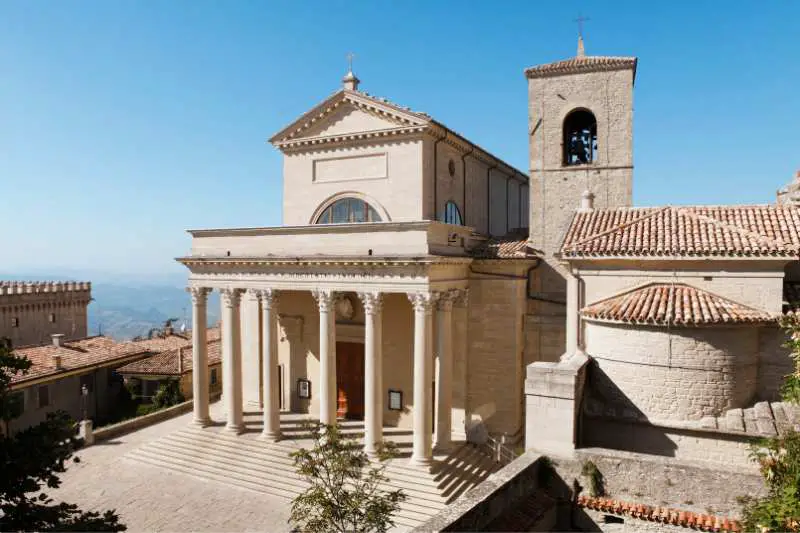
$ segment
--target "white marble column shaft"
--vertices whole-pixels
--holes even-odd
[[[193,405],[193,424],[203,427],[209,425],[211,421],[209,413],[209,377],[207,347],[207,297],[210,290],[202,287],[190,287],[192,302],[192,342],[193,350],[192,383]]]
[[[223,352],[223,395],[227,412],[226,431],[239,434],[244,430],[243,415],[242,372],[240,326],[240,309],[241,289],[221,289],[221,295],[223,314],[222,348]]]
[[[377,445],[382,441],[383,407],[382,342],[382,294],[374,292],[359,294],[364,306],[365,318],[365,361],[364,404],[365,426],[364,449],[368,455],[374,456],[377,451]]]
[[[319,308],[319,338],[320,342],[319,351],[320,370],[319,385],[319,414],[320,422],[327,425],[336,425],[337,401],[336,378],[336,350],[335,327],[335,293],[331,291],[312,291]]]
[[[413,442],[411,463],[420,466],[429,466],[432,460],[432,385],[433,375],[432,332],[432,309],[436,299],[436,295],[431,293],[415,293],[408,296],[413,306],[415,319],[414,324],[413,427]]]
[[[276,441],[280,439],[281,433],[280,427],[278,365],[277,334],[278,292],[272,288],[259,291],[262,314],[262,345],[263,399],[263,427],[262,436],[265,440]]]
[[[453,300],[457,295],[457,291],[449,291],[440,298],[437,303],[436,320],[436,410],[435,433],[434,440],[436,451],[445,451],[449,449],[451,443],[452,423],[452,391],[453,369],[453,323],[452,318]]]

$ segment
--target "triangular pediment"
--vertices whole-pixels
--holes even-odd
[[[312,138],[320,138],[344,136],[368,132],[383,131],[426,125],[430,120],[427,116],[409,111],[390,103],[356,91],[341,90],[305,114],[271,138],[270,142],[277,145]]]

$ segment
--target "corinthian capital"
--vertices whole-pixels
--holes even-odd
[[[334,291],[326,290],[311,290],[312,294],[318,304],[320,312],[333,312],[336,299],[336,295]]]
[[[430,314],[436,302],[440,297],[440,293],[434,292],[418,292],[416,293],[409,293],[408,297],[414,309],[415,313],[421,313]]]
[[[204,287],[199,287],[191,286],[186,289],[191,295],[192,301],[194,305],[206,305],[208,295],[211,291],[211,289]]]
[[[239,305],[241,297],[241,290],[233,288],[226,288],[220,290],[221,297],[223,305],[229,308],[237,308]]]
[[[260,299],[261,305],[263,309],[271,309],[277,307],[279,294],[278,295],[278,290],[269,288],[267,289],[258,289],[253,291],[256,297]]]
[[[456,295],[454,299],[454,305],[457,307],[468,307],[469,301],[469,289],[468,288],[464,289],[460,289],[456,290]]]
[[[365,314],[374,315],[380,313],[382,309],[383,297],[382,293],[376,292],[364,292],[360,293],[357,293],[362,302],[364,307]]]

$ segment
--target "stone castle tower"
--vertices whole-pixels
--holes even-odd
[[[636,57],[586,56],[581,38],[578,42],[578,54],[574,58],[529,68],[525,72],[528,82],[528,110],[530,139],[531,177],[530,239],[533,246],[545,252],[549,259],[557,251],[585,190],[594,194],[594,207],[614,207],[631,205],[633,190],[633,85],[636,74]]]
[[[91,284],[87,282],[59,282],[53,281],[35,282],[0,281],[0,338],[9,338],[16,347],[50,342],[50,337],[55,334],[63,334],[63,340],[72,340],[86,337],[88,328],[87,309],[91,299]]]

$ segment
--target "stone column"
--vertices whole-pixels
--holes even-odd
[[[240,289],[221,289],[221,296],[223,311],[222,349],[223,353],[223,392],[227,414],[226,431],[234,433],[240,433],[244,430],[243,417],[242,368],[241,355],[240,324],[240,303],[241,293]]]
[[[415,312],[414,335],[413,420],[413,443],[411,463],[420,466],[429,466],[432,459],[432,404],[431,399],[433,374],[432,345],[432,308],[436,299],[436,295],[432,293],[416,293],[408,295]]]
[[[436,451],[445,451],[449,449],[451,443],[452,421],[452,385],[453,363],[453,326],[452,317],[453,301],[457,295],[457,291],[449,291],[437,300],[436,325],[436,409],[435,434],[434,439]]]
[[[277,329],[278,297],[278,291],[271,289],[259,290],[263,320],[262,342],[263,400],[263,425],[262,438],[273,442],[279,440],[281,435],[280,426],[278,370]]]
[[[193,424],[202,427],[209,425],[211,421],[209,413],[209,375],[207,351],[207,297],[210,289],[201,287],[190,287],[192,302],[192,334],[193,356],[192,368]]]
[[[259,289],[248,289],[242,297],[240,308],[241,324],[241,341],[243,388],[243,405],[250,410],[259,410],[262,404],[261,387],[260,330],[261,332],[260,322]]]
[[[383,406],[382,341],[382,294],[376,292],[359,294],[364,306],[365,318],[365,387],[364,395],[365,423],[364,451],[371,456],[376,456],[377,446],[382,440]]]
[[[321,424],[336,425],[337,400],[336,379],[336,351],[335,328],[335,293],[331,291],[316,290],[312,293],[319,305],[319,337],[320,341],[319,354],[320,367],[319,388],[319,415]]]
[[[453,344],[454,348],[453,367],[453,386],[452,433],[458,440],[467,440],[466,430],[468,418],[468,388],[467,384],[468,372],[468,351],[469,347],[467,335],[469,315],[468,313],[469,289],[464,289],[459,291],[454,301],[453,322]]]
[[[579,330],[579,279],[571,272],[567,272],[567,279],[566,324],[566,350],[560,359],[564,360],[575,354],[578,350]]]

